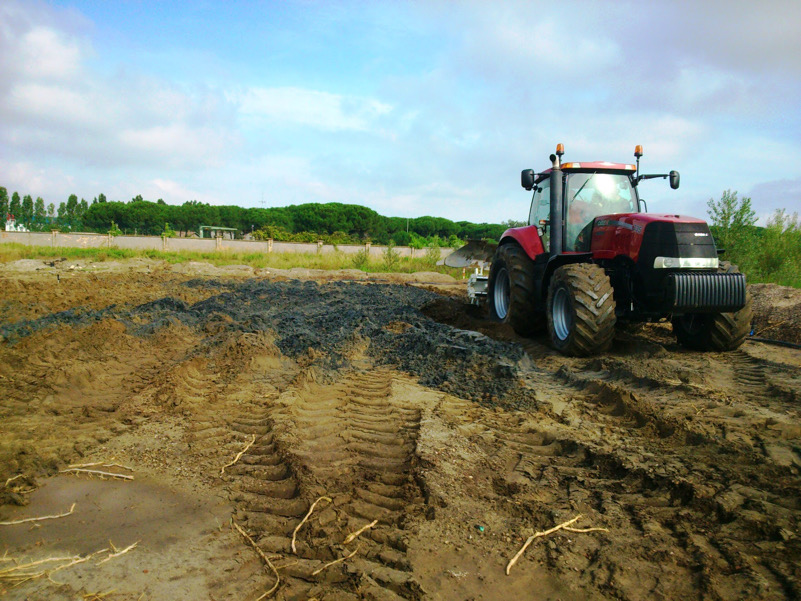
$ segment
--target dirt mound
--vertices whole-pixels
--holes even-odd
[[[752,326],[754,336],[781,340],[801,345],[801,290],[795,288],[780,286],[773,284],[751,284],[748,288],[754,299],[754,318]]]

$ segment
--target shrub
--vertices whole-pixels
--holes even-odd
[[[400,255],[391,242],[384,251],[382,255],[384,262],[384,266],[388,272],[394,271],[398,268],[401,259]]]
[[[436,246],[432,246],[427,248],[425,253],[424,262],[429,265],[435,266],[440,259],[441,255],[440,247]]]
[[[367,269],[369,265],[369,252],[365,247],[357,252],[354,256],[352,260],[354,267],[363,271]]]

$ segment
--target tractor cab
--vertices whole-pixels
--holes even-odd
[[[634,213],[639,212],[639,201],[633,176],[637,167],[633,165],[597,162],[593,163],[566,163],[561,166],[564,179],[564,210],[563,221],[565,228],[563,250],[567,252],[586,252],[590,250],[592,225],[596,217],[608,215]],[[539,174],[532,201],[528,224],[539,226],[546,252],[550,250],[550,243],[547,226],[550,220],[551,201],[550,194],[550,170]]]

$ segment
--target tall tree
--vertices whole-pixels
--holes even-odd
[[[4,222],[9,211],[9,201],[7,189],[4,187],[0,187],[0,222]]]
[[[33,222],[34,204],[31,195],[25,195],[22,201],[20,215],[20,221],[25,224],[29,225]]]
[[[68,225],[73,226],[77,218],[78,200],[76,194],[71,194],[68,198],[66,205],[65,212],[65,217]]]
[[[103,203],[107,202],[107,199],[105,195],[106,194],[100,193],[98,197],[98,201],[99,203]]]
[[[34,204],[34,222],[41,227],[46,223],[46,213],[44,200],[38,196]]]
[[[56,216],[56,209],[54,203],[50,202],[47,206],[47,215],[51,220],[55,218]]]
[[[76,224],[79,228],[83,227],[85,216],[88,210],[88,204],[86,200],[82,198],[78,205],[76,209]]]
[[[19,194],[15,191],[12,195],[11,200],[9,204],[9,212],[13,215],[15,219],[19,220],[20,216],[21,202]]]
[[[738,246],[744,247],[749,245],[757,218],[749,197],[738,198],[738,191],[725,190],[718,201],[711,199],[707,202],[711,226],[719,247],[730,250]]]

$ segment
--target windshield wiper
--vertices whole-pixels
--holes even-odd
[[[589,178],[584,182],[576,192],[571,200],[571,203],[575,200],[578,195],[588,183],[592,180],[594,176],[597,172],[593,172]]]

